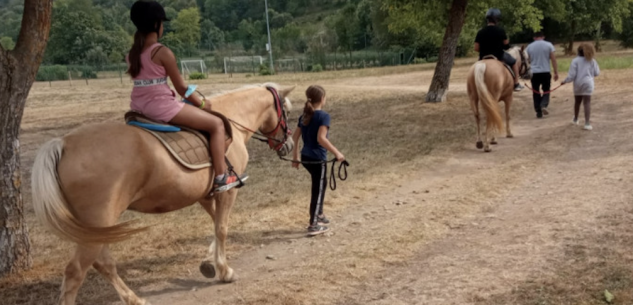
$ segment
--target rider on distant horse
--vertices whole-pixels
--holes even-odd
[[[476,37],[474,49],[480,53],[480,61],[486,56],[492,55],[512,68],[514,72],[514,91],[520,91],[524,88],[519,83],[519,68],[516,60],[511,55],[504,51],[510,49],[509,40],[505,31],[497,25],[501,19],[501,13],[499,9],[491,8],[486,13],[487,26],[479,31]]]

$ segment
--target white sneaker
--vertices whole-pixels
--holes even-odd
[[[585,124],[584,129],[584,130],[588,130],[589,131],[593,130],[592,126],[589,124]]]
[[[571,124],[576,125],[578,125],[578,119],[574,118],[573,120],[572,118]]]

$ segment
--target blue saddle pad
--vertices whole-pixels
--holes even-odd
[[[152,131],[163,132],[177,132],[181,131],[181,128],[174,126],[169,125],[157,124],[146,123],[135,121],[130,121],[126,124],[136,126],[147,129]]]

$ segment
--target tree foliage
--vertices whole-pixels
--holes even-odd
[[[418,49],[418,56],[436,55],[442,42],[452,0],[269,0],[269,16],[274,52],[280,55],[306,53],[310,56],[324,52],[342,51],[346,53],[367,48],[389,50]],[[531,33],[544,27],[549,39],[560,40],[614,38],[629,39],[630,35],[613,35],[622,31],[630,32],[630,0],[468,0],[467,18],[459,39],[457,55],[465,55],[472,50],[472,42],[477,31],[485,24],[483,16],[489,7],[499,7],[503,13],[502,27],[525,43],[530,39]],[[159,0],[171,21],[164,24],[164,36],[161,42],[171,47],[178,56],[191,56],[237,47],[232,52],[261,55],[266,52],[267,35],[264,2],[260,0]],[[96,57],[107,58],[109,64],[122,62],[131,45],[135,28],[129,19],[129,9],[136,0],[55,0],[50,42],[45,58],[45,64],[70,64],[94,62]],[[0,35],[3,45],[16,41],[24,8],[22,0],[0,0]]]
[[[452,1],[448,0],[437,1],[433,0],[384,0],[382,8],[388,12],[389,20],[388,29],[396,34],[411,30],[415,31],[418,43],[423,44],[429,42],[440,46],[448,20],[448,13]],[[503,18],[501,25],[510,34],[526,29],[538,30],[543,16],[541,10],[534,6],[534,0],[469,0],[467,8],[467,16],[466,23],[462,32],[462,41],[471,47],[477,30],[485,25],[485,12],[491,7],[501,8]],[[550,0],[554,1],[564,1],[562,0]]]

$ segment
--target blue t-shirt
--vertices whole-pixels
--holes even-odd
[[[321,126],[327,126],[329,131],[330,123],[330,116],[327,112],[320,110],[316,110],[313,115],[308,125],[303,125],[303,115],[299,119],[298,125],[301,129],[304,145],[301,151],[301,154],[315,159],[323,160],[327,160],[327,150],[318,143],[318,131]]]

